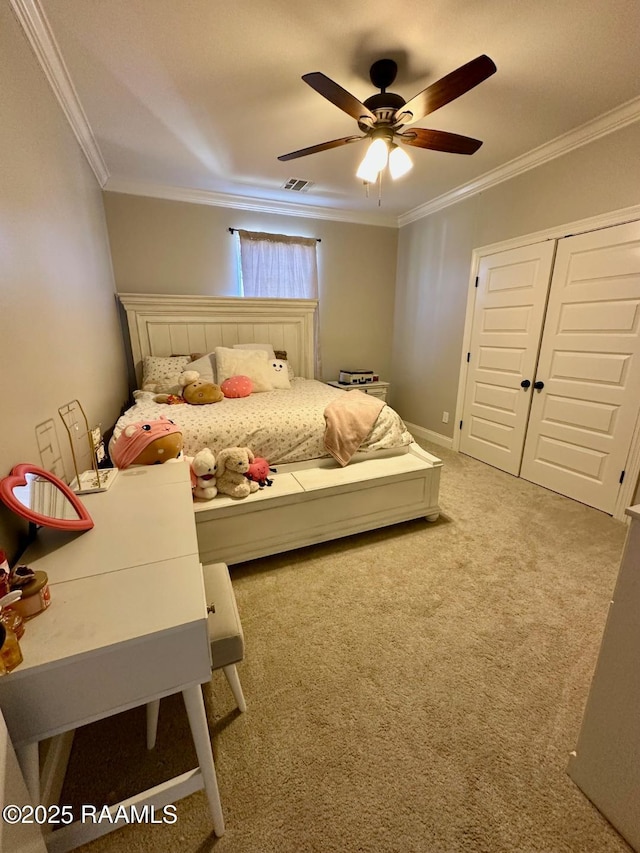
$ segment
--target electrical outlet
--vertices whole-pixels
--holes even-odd
[[[442,415],[442,422],[446,424],[447,423],[449,422],[449,413],[445,411],[444,411]]]

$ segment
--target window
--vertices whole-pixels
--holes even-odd
[[[246,297],[299,298],[318,299],[317,240],[313,238],[300,237],[238,230],[240,283],[241,295]]]
[[[243,297],[318,299],[318,288],[317,239],[249,231],[237,229],[240,285],[240,292]],[[319,318],[317,310],[315,316],[315,376],[321,376],[321,366],[319,336]]]

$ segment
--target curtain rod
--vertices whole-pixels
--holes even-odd
[[[228,230],[231,233],[235,233],[233,232],[240,230],[244,230],[231,227],[229,227]],[[321,242],[321,238],[314,238],[317,242]]]

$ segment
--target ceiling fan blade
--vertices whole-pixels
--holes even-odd
[[[366,136],[348,136],[319,144],[295,151],[278,157],[278,161],[286,161],[316,153],[338,147],[367,138]]]
[[[368,124],[374,124],[377,118],[365,105],[343,88],[321,72],[312,72],[302,76],[303,80],[317,92],[346,113],[358,121],[364,120]]]
[[[483,143],[479,140],[449,132],[419,128],[413,128],[396,136],[404,144],[427,149],[459,154],[469,155],[475,153]]]
[[[394,122],[405,124],[417,121],[464,94],[496,72],[496,65],[487,55],[481,55],[452,72],[431,85],[415,96],[402,107],[398,109],[394,117]]]

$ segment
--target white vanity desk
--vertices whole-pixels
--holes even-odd
[[[38,741],[179,691],[183,694],[200,767],[125,802],[138,805],[153,804],[158,808],[205,787],[216,835],[223,835],[224,825],[200,684],[210,681],[211,666],[203,576],[199,560],[188,467],[184,462],[122,470],[108,491],[81,496],[94,522],[93,529],[80,534],[41,529],[20,561],[48,573],[51,596],[51,607],[28,622],[21,644],[25,662],[0,680],[0,705],[32,797],[38,801]],[[67,851],[119,826],[105,823],[69,824],[46,837],[49,851]]]

